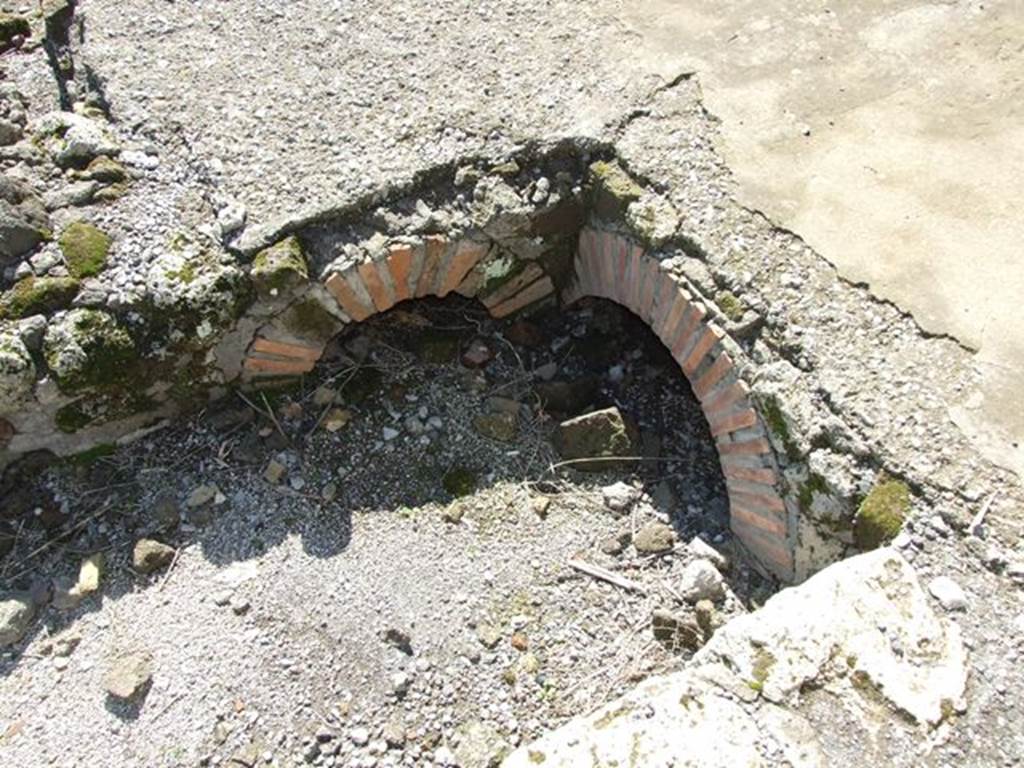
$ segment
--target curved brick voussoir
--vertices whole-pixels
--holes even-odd
[[[791,513],[780,491],[782,487],[776,459],[747,385],[738,376],[733,359],[724,348],[725,333],[709,319],[707,310],[670,274],[639,245],[620,235],[588,227],[581,232],[574,267],[575,280],[561,298],[568,304],[588,295],[606,298],[623,305],[647,323],[672,354],[700,402],[718,450],[730,501],[730,527],[740,542],[766,570],[786,582],[794,579],[795,514]]]

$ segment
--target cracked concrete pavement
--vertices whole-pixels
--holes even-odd
[[[926,332],[951,336],[974,351],[982,386],[950,409],[950,415],[989,460],[1024,475],[1024,410],[1019,407],[1024,366],[1024,323],[1017,308],[1024,284],[1020,243],[1024,237],[1024,219],[1019,215],[1024,159],[1024,2],[851,2],[829,7],[817,1],[716,3],[648,0],[625,9],[626,22],[641,41],[637,55],[662,72],[691,68],[699,76],[707,108],[721,120],[721,149],[735,175],[739,200],[802,237],[852,282],[867,284],[873,293],[910,313]]]
[[[1024,367],[1024,325],[1015,309],[1024,286],[1019,250],[1024,221],[1013,212],[1024,170],[1024,124],[1021,120],[1023,3],[1019,2],[851,2],[834,8],[812,1],[726,4],[677,0],[487,3],[294,2],[283,6],[166,4],[157,15],[141,0],[87,0],[79,6],[88,30],[82,49],[122,123],[174,130],[185,139],[193,168],[215,180],[219,194],[244,203],[249,221],[234,246],[249,252],[290,227],[407,186],[420,174],[468,156],[501,156],[526,143],[552,143],[567,135],[614,142],[618,125],[644,107],[652,90],[690,71],[697,74],[708,110],[719,118],[721,148],[735,177],[737,199],[805,239],[844,276],[911,314],[926,332],[949,335],[974,351],[982,385],[950,407],[950,416],[992,462],[1024,474],[1024,410],[1017,406]]]

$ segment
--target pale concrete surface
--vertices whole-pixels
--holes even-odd
[[[1024,5],[1021,1],[924,3],[907,0],[824,3],[815,1],[718,3],[711,0],[649,0],[623,7],[623,20],[636,37],[639,62],[668,77],[686,68],[697,72],[709,111],[721,119],[721,146],[737,181],[739,200],[800,235],[851,281],[870,285],[872,292],[908,311],[927,332],[950,335],[975,351],[982,385],[951,408],[950,414],[992,461],[1024,475],[1024,322],[1017,308],[1024,293],[1024,214]]]

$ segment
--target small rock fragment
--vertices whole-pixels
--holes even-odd
[[[411,637],[410,633],[402,629],[394,627],[391,627],[384,631],[384,640],[390,645],[396,648],[406,655],[413,655],[413,648],[411,644]]]
[[[699,536],[695,536],[690,542],[688,547],[696,559],[704,559],[709,561],[721,572],[727,572],[729,568],[729,562],[727,557],[712,547],[703,540]]]
[[[186,504],[189,508],[197,508],[205,505],[213,501],[219,491],[218,487],[214,484],[205,484],[197,487],[191,492],[187,499]]]
[[[507,413],[494,413],[492,414],[480,414],[474,420],[474,426],[477,432],[485,437],[505,442],[509,442],[515,439],[519,421],[515,415]]]
[[[634,545],[638,553],[649,554],[664,552],[672,549],[676,538],[675,533],[670,526],[659,522],[649,522],[639,530],[633,540]]]
[[[168,566],[173,560],[176,550],[172,547],[151,539],[140,539],[135,545],[133,552],[133,565],[138,572],[148,574]]]
[[[104,570],[105,562],[105,556],[101,553],[96,553],[85,559],[81,565],[78,580],[74,588],[77,594],[84,596],[98,590]]]
[[[31,601],[25,596],[9,594],[0,598],[0,647],[12,645],[20,641],[28,629],[35,614],[35,609]]]
[[[476,338],[471,341],[469,346],[462,356],[462,363],[465,367],[475,369],[482,368],[488,364],[494,357],[494,353],[486,342],[482,339]]]
[[[928,588],[932,596],[948,611],[965,611],[968,606],[967,598],[962,588],[950,578],[945,576],[938,576],[930,582]]]
[[[622,482],[617,482],[613,484],[602,488],[602,495],[605,506],[612,511],[620,514],[627,512],[639,497],[639,491],[626,483]]]
[[[120,656],[113,661],[104,678],[104,688],[110,696],[118,700],[127,701],[138,698],[146,692],[152,679],[152,660],[150,654],[143,652],[137,652]]]
[[[703,600],[719,601],[725,597],[725,584],[721,574],[708,560],[700,559],[688,564],[681,575],[679,591],[686,600],[693,603]]]
[[[703,645],[704,635],[697,624],[687,617],[679,616],[663,609],[655,609],[652,615],[652,631],[656,639],[670,650],[675,651],[685,650],[696,651]]]
[[[278,485],[283,479],[288,469],[279,461],[272,459],[267,465],[264,472],[264,479],[268,482],[274,485]]]

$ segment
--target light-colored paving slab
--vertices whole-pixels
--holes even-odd
[[[688,68],[698,73],[708,109],[721,119],[722,148],[737,179],[740,200],[803,237],[850,281],[869,284],[874,294],[908,311],[927,332],[951,335],[976,352],[983,385],[950,408],[950,414],[992,461],[1024,473],[1024,322],[1018,308],[1024,289],[1024,60],[1024,2],[923,3],[912,0],[852,2],[738,2],[649,0],[623,8],[624,21],[641,42],[635,49],[643,64],[666,75]]]

